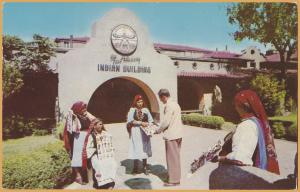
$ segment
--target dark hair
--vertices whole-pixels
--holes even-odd
[[[143,97],[140,95],[136,95],[134,98],[134,99],[132,103],[131,107],[137,107],[137,103],[139,100],[143,100],[143,106],[141,107],[146,107],[145,104]]]
[[[168,89],[160,89],[158,93],[159,97],[166,96],[166,97],[170,97],[170,94]]]
[[[90,126],[90,128],[92,131],[98,122],[102,122],[103,124],[103,120],[99,118],[96,118],[92,120]],[[102,130],[105,130],[106,132],[106,129],[104,125],[104,123],[102,126]]]

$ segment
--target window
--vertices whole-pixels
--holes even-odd
[[[193,69],[195,69],[196,71],[197,67],[197,63],[195,61],[192,65]]]
[[[227,64],[225,67],[227,72],[228,72],[232,71],[233,67],[231,65]]]
[[[244,62],[240,64],[240,67],[245,68],[247,68],[247,64],[248,63]]]
[[[255,54],[255,50],[252,49],[251,52],[252,55]]]
[[[224,64],[220,63],[218,63],[218,69],[220,69],[224,68]]]
[[[175,65],[178,69],[179,67],[179,63],[180,62],[176,61],[174,63],[174,67]]]
[[[70,43],[67,41],[64,42],[64,47],[66,48],[70,48]]]
[[[254,68],[256,64],[256,63],[252,61],[250,64],[250,67]]]

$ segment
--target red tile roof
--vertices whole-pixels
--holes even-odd
[[[88,37],[74,37],[73,40],[74,42],[78,42],[87,43],[85,42],[89,41],[90,38]],[[55,38],[55,42],[62,41],[69,41],[72,39],[69,37],[67,38]]]
[[[241,56],[241,54],[233,53],[226,51],[215,51],[213,52],[212,52],[208,54],[205,55],[205,58],[209,58],[222,59],[241,59],[237,57]]]
[[[247,59],[243,59],[238,57],[242,55],[240,54],[234,53],[226,51],[215,51],[199,48],[182,45],[166,44],[158,43],[154,43],[154,48],[157,50],[166,50],[183,52],[188,51],[196,52],[200,52],[205,54],[204,57],[206,59],[210,58],[215,59],[234,59],[249,60]],[[91,38],[87,37],[74,37],[73,40],[75,42],[80,42],[85,43]],[[62,41],[70,41],[70,38],[57,38],[56,37],[55,42]]]
[[[206,77],[215,78],[221,78],[219,77],[228,78],[233,78],[235,79],[248,77],[249,75],[242,73],[236,73],[232,74],[228,73],[213,73],[197,72],[179,72],[177,75],[177,76],[182,77],[203,77],[208,78]]]
[[[180,51],[184,52],[185,51],[202,52],[213,52],[210,50],[198,48],[182,45],[163,44],[159,43],[154,43],[154,48],[158,50],[167,50],[176,51]]]
[[[274,53],[276,54],[268,55],[266,57],[266,61],[271,62],[280,62],[280,57],[279,53]]]
[[[280,62],[280,57],[279,53],[274,53],[276,54],[268,55],[266,57],[266,61],[269,62]],[[293,55],[292,53],[291,60],[296,60],[298,59],[298,55],[297,50]]]

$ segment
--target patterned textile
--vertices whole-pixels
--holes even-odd
[[[153,136],[155,132],[155,131],[159,129],[158,125],[157,125],[153,123],[152,122],[149,126],[145,127],[140,126],[142,127],[141,128],[147,136]]]
[[[114,158],[114,150],[112,143],[112,136],[108,134],[100,134],[102,135],[97,134],[96,137],[97,150],[98,154],[98,159],[113,158]],[[105,132],[104,130],[103,132]]]
[[[87,130],[91,122],[95,117],[91,114],[88,111],[86,117],[80,121],[80,119],[70,110],[66,118],[66,123],[65,123],[63,139],[64,141],[64,146],[66,150],[70,155],[71,160],[73,156],[74,146],[74,136],[78,136],[80,132],[85,131],[89,134],[89,130]],[[83,156],[82,159],[82,165],[84,166],[86,163],[86,158],[84,155],[84,151],[83,153],[81,152]],[[85,142],[86,138],[82,141]]]
[[[112,143],[112,136],[106,131],[102,131],[101,134],[95,133],[91,133],[88,138],[87,147],[86,145],[87,157],[91,159],[92,167],[94,170],[94,174],[93,176],[96,181],[98,186],[101,186],[114,181],[116,174],[117,168],[117,164],[114,157],[114,152],[115,150]]]
[[[82,110],[87,108],[87,106],[84,102],[80,101],[77,101],[77,102],[73,104],[71,108],[74,113],[76,113],[76,114],[81,112]]]
[[[130,138],[129,143],[128,158],[131,159],[145,159],[152,156],[151,141],[149,136],[143,131],[142,126],[138,125],[133,125],[132,121],[140,121],[142,118],[142,122],[144,122],[153,123],[153,119],[150,112],[147,108],[143,108],[141,109],[142,115],[137,115],[139,111],[135,108],[130,108],[129,112],[127,116],[127,124],[131,124],[132,126],[130,129]]]
[[[70,110],[69,109],[68,114],[66,118],[66,128],[68,132],[72,134],[74,132],[79,133],[81,129],[81,124],[78,118],[74,114],[72,110]]]

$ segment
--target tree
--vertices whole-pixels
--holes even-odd
[[[22,78],[23,76],[18,66],[18,59],[21,55],[21,50],[25,48],[25,44],[24,41],[19,38],[15,36],[14,36],[7,35],[3,36],[3,77],[2,75],[3,83],[3,95],[4,99],[8,98],[11,95],[20,90],[20,89],[23,85],[23,81]]]
[[[4,35],[3,38],[3,56],[4,60],[8,61],[12,61],[15,60],[18,55],[16,52],[20,53],[21,50],[25,48],[25,42],[23,40],[16,36]]]
[[[230,24],[237,25],[238,29],[233,35],[235,40],[240,41],[244,39],[249,39],[263,43],[265,45],[270,44],[274,46],[279,53],[281,64],[282,62],[281,69],[282,75],[285,76],[286,72],[286,62],[290,60],[292,54],[296,51],[297,47],[297,30],[298,26],[297,19],[297,5],[294,3],[239,3],[228,6],[227,11],[228,19]]]
[[[4,60],[14,62],[21,71],[33,71],[40,72],[49,70],[48,65],[51,57],[55,55],[54,44],[49,38],[45,37],[35,34],[33,37],[33,41],[29,42],[25,42],[19,38],[15,36],[5,35],[3,38],[3,50]]]
[[[49,71],[48,63],[49,63],[51,57],[55,55],[54,49],[54,45],[49,38],[34,34],[32,42],[25,42],[17,36],[13,36],[7,35],[3,36],[3,93],[4,99],[16,92],[23,86],[23,73],[30,71],[38,72],[42,72]]]
[[[48,64],[50,60],[51,57],[55,55],[54,46],[54,44],[49,38],[40,36],[40,35],[35,34],[34,36],[33,34],[33,41],[26,44],[26,48],[25,49],[21,49],[22,55],[21,53],[22,57],[20,59],[20,66],[23,71],[29,71],[44,72],[49,70]]]
[[[23,76],[20,71],[14,64],[10,62],[4,61],[3,70],[3,95],[4,99],[8,98],[11,95],[20,90],[20,89],[23,85],[23,81],[22,78]]]
[[[259,74],[253,79],[252,79],[250,83],[251,89],[255,90],[261,99],[266,111],[269,116],[283,115],[283,114],[285,110],[285,102],[286,92],[285,83],[284,81],[280,82],[273,75]]]

